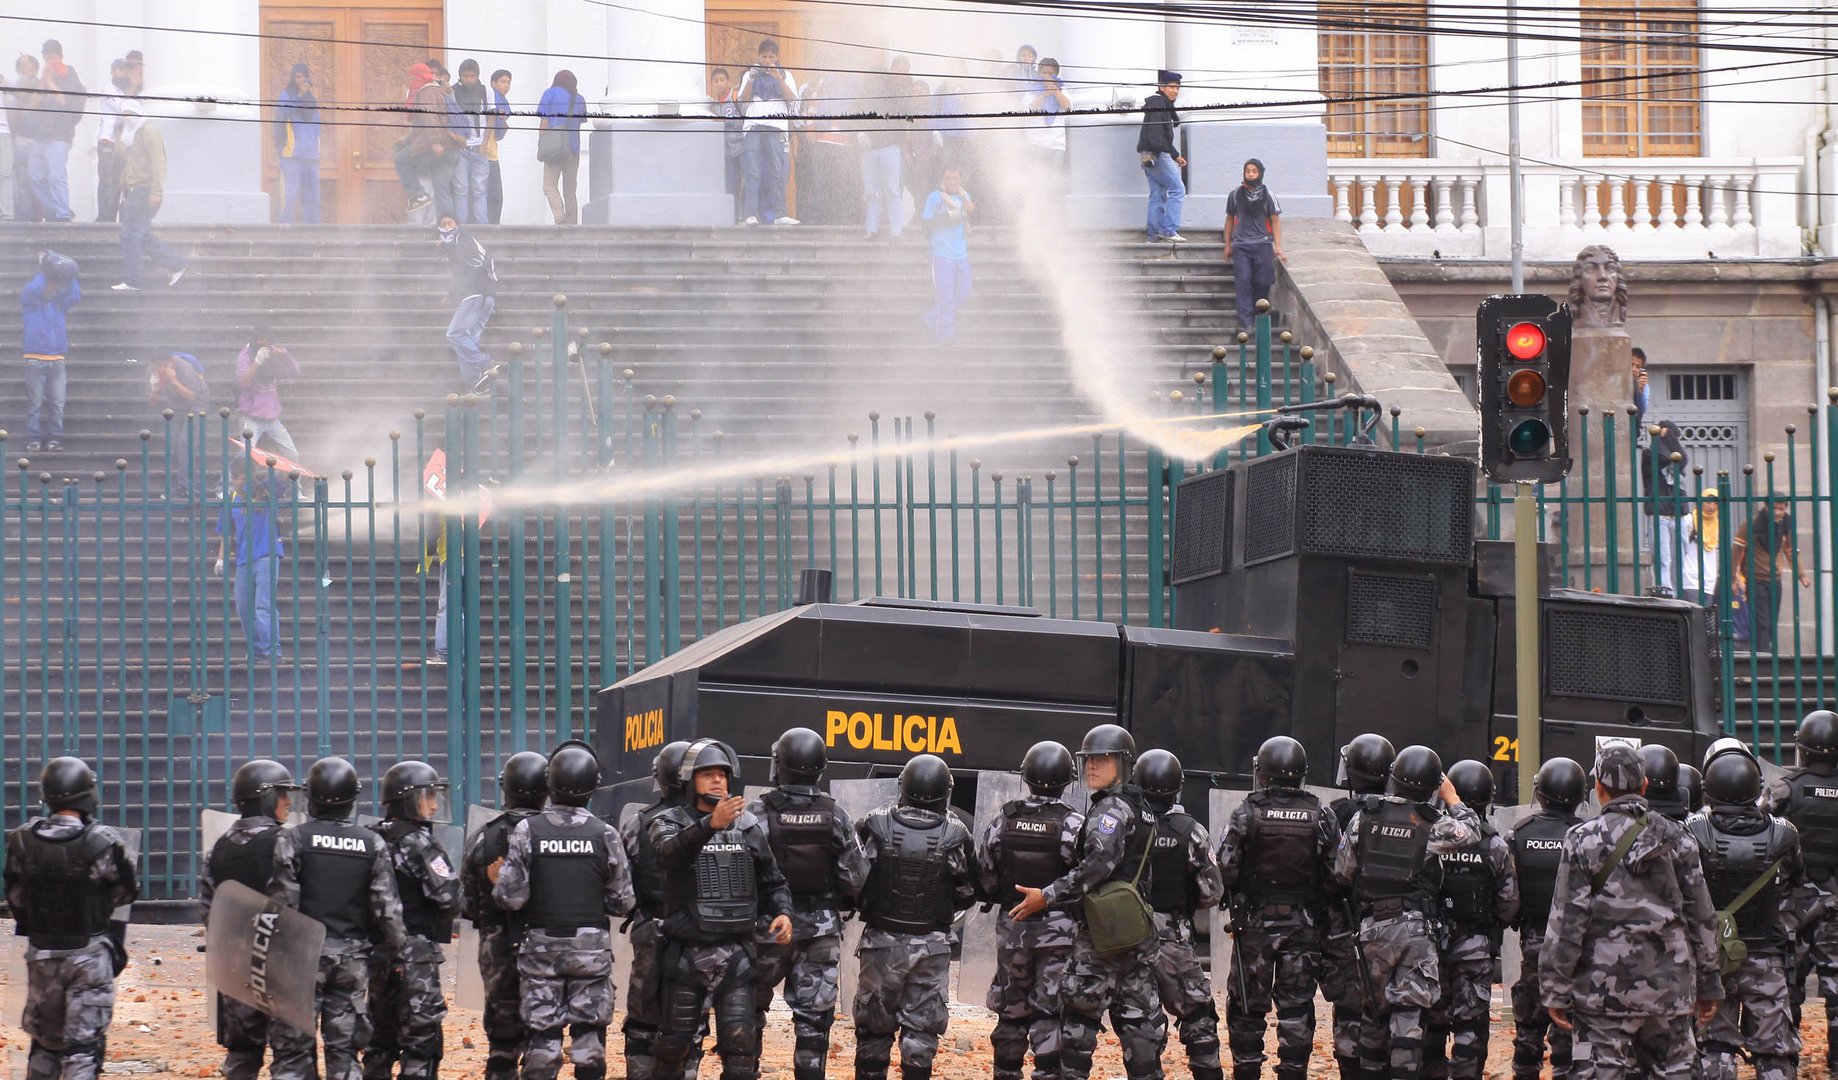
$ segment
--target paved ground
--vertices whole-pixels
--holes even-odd
[[[201,940],[197,927],[134,926],[129,949],[135,959],[120,980],[114,1025],[109,1036],[108,1072],[160,1078],[199,1078],[215,1076],[222,1057],[205,1018],[203,959],[197,948]],[[936,1080],[975,1080],[989,1075],[989,1014],[979,1008],[957,1007],[935,1067]],[[484,1041],[476,1013],[454,1009],[446,1026],[447,1054],[441,1073],[448,1080],[481,1080]],[[8,1004],[0,1022],[0,1051],[10,1076],[22,1076],[24,1040],[18,1029],[18,1006],[11,983],[14,971],[0,971],[0,994]],[[789,1020],[780,1005],[766,1031],[761,1075],[768,1080],[789,1080],[792,1043]],[[1487,1077],[1508,1077],[1510,1026],[1496,1013]],[[845,1019],[836,1028],[830,1076],[838,1078],[852,1077],[853,1040]],[[1116,1040],[1105,1033],[1094,1077],[1121,1077],[1122,1069]],[[1824,1049],[1822,1010],[1814,1005],[1808,1018],[1809,1038],[1805,1061],[1822,1062]],[[1323,1022],[1310,1077],[1335,1077]],[[610,1078],[623,1080],[617,1021],[610,1040]],[[1171,1046],[1166,1062],[1170,1079],[1188,1075],[1178,1044]],[[11,923],[0,919],[0,932],[10,943]],[[1803,1077],[1825,1076],[1823,1069],[1803,1068]],[[711,1059],[704,1075],[719,1075]]]

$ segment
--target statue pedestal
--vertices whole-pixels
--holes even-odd
[[[1633,571],[1639,539],[1639,509],[1633,500],[1638,489],[1631,446],[1639,438],[1634,414],[1631,340],[1624,328],[1577,328],[1573,333],[1571,374],[1567,401],[1572,465],[1569,480],[1569,535],[1567,541],[1570,587],[1609,590],[1608,566],[1617,565],[1617,591],[1634,592]],[[1586,492],[1589,500],[1586,536],[1581,501]],[[1612,451],[1604,428],[1612,418]],[[1642,589],[1652,584],[1643,574]]]

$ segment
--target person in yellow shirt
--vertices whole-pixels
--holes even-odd
[[[152,221],[162,205],[167,162],[165,149],[159,127],[141,116],[139,103],[130,101],[122,105],[116,140],[118,146],[125,148],[122,176],[123,195],[120,232],[125,270],[124,280],[111,288],[116,291],[140,291],[144,285],[141,270],[142,258],[149,258],[169,273],[167,285],[176,285],[185,273],[186,265],[182,255],[152,234]]]
[[[512,75],[508,70],[500,69],[493,72],[490,82],[491,92],[490,110],[494,115],[487,126],[485,153],[489,166],[487,186],[487,220],[494,225],[499,225],[504,202],[499,153],[499,144],[509,131],[508,118],[511,112],[508,96],[512,83]]]

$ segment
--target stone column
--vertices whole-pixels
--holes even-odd
[[[1064,18],[1059,59],[1076,108],[1100,108],[1117,101],[1136,109],[1155,88],[1156,71],[1167,64],[1166,24],[1156,16]],[[1134,151],[1141,119],[1139,110],[1079,120],[1069,128],[1067,220],[1078,227],[1143,227],[1148,188]]]
[[[269,199],[262,189],[262,127],[258,109],[247,106],[150,102],[147,106],[164,139],[168,160],[165,194],[156,222],[267,222],[270,217]],[[250,100],[273,96],[260,86],[260,42],[255,36],[192,38],[182,33],[149,34],[145,45],[148,95]],[[146,0],[145,22],[174,30],[259,32],[259,7],[238,0]],[[103,62],[91,85],[105,86],[109,72]]]
[[[1629,409],[1633,399],[1631,340],[1624,327],[1604,328],[1579,328],[1573,332],[1572,361],[1568,407],[1572,461],[1570,497],[1581,498],[1583,490],[1583,409],[1587,409],[1588,490],[1592,500],[1589,536],[1581,535],[1582,514],[1572,509],[1569,554],[1572,585],[1582,586],[1584,565],[1591,568],[1593,586],[1607,589],[1609,519],[1605,519],[1602,500],[1611,475],[1619,509],[1612,518],[1621,591],[1631,591],[1634,559],[1639,539],[1635,515],[1625,511],[1639,484],[1630,463],[1629,440],[1639,437]],[[1612,460],[1604,461],[1604,417],[1613,417],[1614,449]]]

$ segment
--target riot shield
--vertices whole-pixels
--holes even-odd
[[[1216,907],[1196,918],[1196,923],[1204,925],[1209,936],[1211,982],[1216,993],[1225,993],[1237,975],[1232,936],[1229,930],[1229,912]],[[1208,792],[1209,844],[1216,853],[1224,839],[1230,816],[1248,795],[1249,791],[1213,789]]]
[[[484,987],[478,965],[480,938],[478,929],[470,920],[462,919],[456,923],[456,939],[451,951],[455,1007],[482,1013],[485,1003]],[[479,830],[501,811],[477,804],[467,806],[464,825],[464,833],[459,851],[448,851],[457,870],[463,863],[465,854]]]
[[[142,829],[116,827],[115,832],[120,836],[129,861],[134,868],[137,881],[141,875],[140,856],[142,841]],[[115,908],[111,916],[112,922],[131,922],[131,903]]]
[[[1000,918],[1000,912],[996,906],[985,912],[981,904],[968,910],[964,919],[958,972],[953,999],[965,1005],[984,1006],[995,974]],[[1023,796],[1025,789],[1019,773],[982,771],[976,777],[977,790],[972,835],[979,847],[990,824],[999,818],[1004,805]]]
[[[325,927],[318,921],[279,904],[233,880],[217,886],[207,928],[206,976],[209,987],[301,1030],[316,1030],[314,1001],[318,967],[325,940]]]
[[[1517,979],[1521,963],[1521,953],[1518,933],[1508,932],[1503,935],[1500,955],[1502,978],[1499,990],[1510,998],[1509,989]],[[1504,807],[1496,806],[1490,811],[1489,820],[1503,839],[1518,821],[1531,815],[1534,811],[1531,807],[1517,806]]]
[[[21,1024],[26,995],[26,970],[24,959],[26,939],[9,931],[0,937],[0,1025],[13,1028]]]
[[[614,965],[613,991],[615,1008],[629,1008],[628,998],[633,959],[633,952],[629,932],[621,933],[615,925],[615,932],[612,936],[612,949]],[[638,815],[649,802],[627,802],[619,808],[617,822],[622,834],[627,823]]]
[[[830,793],[838,805],[847,812],[853,821],[859,822],[875,809],[894,803],[898,797],[898,779],[894,777],[872,779],[832,780],[829,784]],[[862,920],[858,917],[849,920],[845,925],[843,937],[843,954],[839,968],[837,1012],[843,1016],[852,1015],[853,1001],[858,981],[859,962],[856,956],[863,930]]]

